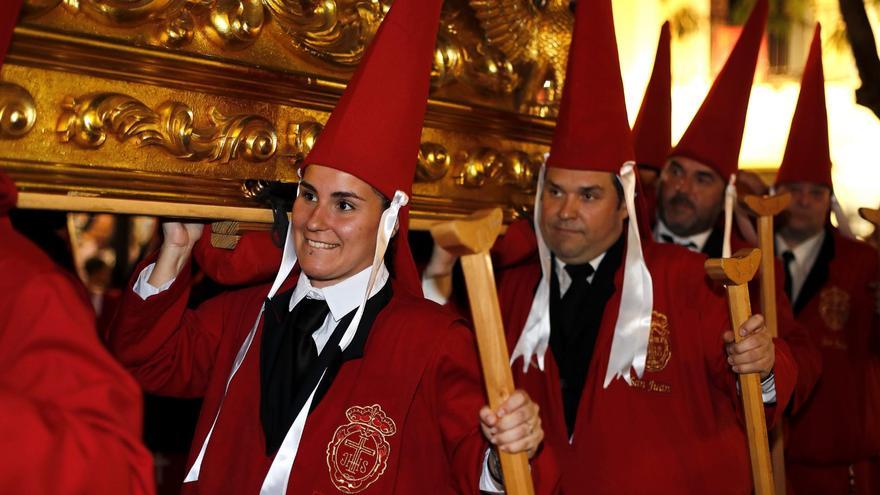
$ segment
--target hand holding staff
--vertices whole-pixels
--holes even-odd
[[[502,228],[502,211],[497,209],[478,211],[468,219],[437,224],[430,229],[434,239],[441,247],[461,257],[462,266],[465,277],[480,356],[490,407],[496,409],[501,406],[505,398],[514,393],[514,387],[500,309],[489,251]],[[513,495],[530,495],[534,492],[527,456],[524,452],[513,454],[499,451],[506,492]]]
[[[778,332],[775,283],[775,268],[774,261],[775,247],[773,221],[774,217],[786,209],[791,200],[790,192],[771,196],[767,195],[760,196],[754,195],[747,196],[742,200],[758,218],[758,246],[761,250],[760,285],[761,310],[765,320],[765,324],[772,337],[778,337]],[[776,492],[781,495],[786,493],[783,427],[780,422],[770,433],[770,445]]]
[[[745,419],[751,462],[753,480],[756,495],[772,495],[774,491],[773,477],[759,375],[755,373],[739,374],[739,380],[745,415]],[[705,266],[708,275],[713,279],[722,282],[727,290],[731,324],[738,344],[743,337],[738,330],[749,317],[751,312],[747,285],[757,271],[761,257],[761,251],[757,249],[747,249],[736,252],[733,258],[711,259],[706,261]]]

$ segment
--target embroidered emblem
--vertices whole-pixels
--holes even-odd
[[[834,286],[822,290],[820,297],[819,313],[827,327],[833,330],[838,331],[843,330],[848,320],[850,309],[850,295],[838,287]]]
[[[658,372],[663,370],[667,365],[671,357],[671,349],[669,339],[670,330],[667,316],[657,311],[652,311],[652,317],[651,328],[646,359],[646,371],[653,372]]]
[[[345,414],[350,423],[338,427],[327,447],[327,462],[332,482],[337,489],[346,494],[354,494],[362,491],[379,478],[385,471],[391,448],[386,438],[396,434],[396,426],[393,420],[387,416],[378,404],[366,407],[356,406],[348,408]]]

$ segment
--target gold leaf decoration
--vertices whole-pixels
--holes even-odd
[[[534,192],[535,178],[543,159],[540,153],[529,154],[518,150],[513,150],[502,152],[489,147],[481,147],[469,152],[460,152],[457,157],[454,178],[457,185],[466,188],[480,188],[489,185],[509,186],[523,192]]]
[[[306,157],[313,147],[324,126],[318,122],[313,120],[307,120],[300,122],[292,123],[288,126],[287,139],[287,143],[289,151],[286,155],[291,161],[294,166],[298,166]]]
[[[36,122],[36,107],[33,97],[27,90],[16,84],[0,82],[0,139],[13,139],[21,137],[30,132]]]
[[[289,39],[284,40],[292,43],[295,47],[317,58],[340,65],[353,67],[357,64],[388,8],[384,1],[376,0],[358,0],[351,2],[331,0],[294,1],[286,0],[262,0]]]
[[[450,165],[451,159],[445,146],[432,142],[424,142],[420,146],[416,172],[416,181],[421,182],[432,182],[442,179],[447,173]]]
[[[63,142],[71,142],[81,147],[94,149],[103,145],[109,133],[121,141],[133,139],[141,146],[158,146],[178,158],[193,161],[203,161],[227,163],[238,158],[251,162],[263,162],[273,157],[277,147],[277,136],[271,121],[257,115],[241,114],[226,116],[213,107],[209,113],[210,125],[198,128],[194,125],[193,109],[183,103],[172,101],[163,102],[155,111],[133,97],[117,93],[90,93],[77,98],[68,96],[63,103],[57,127],[60,138]]]
[[[260,35],[265,19],[265,14],[262,0],[214,0],[214,4],[208,15],[208,28],[205,32],[213,42],[228,49],[237,50],[250,46]]]

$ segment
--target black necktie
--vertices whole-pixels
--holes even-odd
[[[697,247],[696,243],[692,241],[685,241],[679,242],[669,234],[662,233],[660,235],[661,239],[664,243],[675,244],[686,248],[692,251],[696,251]]]
[[[560,299],[555,311],[551,311],[551,345],[558,365],[562,389],[563,407],[568,433],[572,434],[576,418],[578,405],[595,340],[595,335],[598,331],[598,324],[591,325],[595,313],[590,315],[591,285],[588,279],[595,271],[589,263],[582,265],[566,265],[565,269],[571,278],[571,284]]]
[[[300,387],[314,385],[307,382],[306,378],[318,357],[317,348],[311,335],[322,326],[330,309],[325,300],[303,299],[290,311],[283,315],[278,315],[271,311],[266,310],[261,345],[261,390],[260,417],[266,439],[267,454],[277,451],[300,409],[295,403]]]
[[[588,264],[576,265],[565,265],[564,269],[569,275],[571,279],[571,284],[563,297],[564,300],[571,293],[572,289],[581,290],[590,286],[589,279],[594,273],[594,269],[591,264],[587,263]]]
[[[791,265],[795,260],[795,255],[790,251],[786,251],[782,253],[783,262],[784,261],[783,265],[785,274],[784,289],[788,297],[791,304],[793,305],[795,303],[792,299],[792,284]]]

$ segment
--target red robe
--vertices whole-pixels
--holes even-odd
[[[616,380],[606,389],[602,388],[621,296],[618,289],[606,305],[579,407],[571,444],[566,430],[557,365],[549,348],[545,356],[545,372],[533,366],[524,374],[520,359],[512,364],[516,382],[540,405],[547,449],[552,450],[562,472],[562,494],[695,493],[750,494],[752,487],[747,444],[733,372],[729,369],[721,336],[729,327],[727,304],[722,294],[710,289],[704,274],[703,256],[676,246],[652,245],[645,248],[646,263],[652,275],[654,290],[654,319],[646,373],[632,388],[622,380]],[[510,348],[514,346],[524,326],[541,273],[536,257],[529,261],[502,271],[499,275],[499,296]],[[785,342],[776,340],[776,369],[777,406],[766,408],[768,422],[776,421],[788,402],[797,370]],[[623,263],[616,276],[615,286],[621,287]]]
[[[365,477],[363,494],[477,493],[486,444],[479,430],[478,411],[485,403],[473,336],[458,318],[435,304],[412,296],[393,286],[393,298],[375,319],[365,345],[363,357],[344,362],[327,393],[308,417],[290,478],[287,494],[339,494],[331,476],[354,456],[368,472],[373,469],[380,474]],[[186,310],[191,272],[187,266],[169,289],[144,301],[128,289],[111,338],[112,349],[149,392],[180,397],[205,397],[189,459],[191,467],[223,399],[222,409],[205,453],[198,482],[184,484],[184,493],[258,493],[273,458],[265,454],[265,439],[260,421],[260,352],[262,321],[251,346],[224,399],[224,389],[234,358],[254,322],[270,287],[266,285],[224,294],[202,304],[197,310]],[[359,407],[376,405],[394,426],[394,433],[375,431],[366,444],[384,439],[388,446],[386,455],[377,448],[357,454],[339,433],[357,426],[350,416]],[[293,273],[288,280],[295,281],[299,273]]]
[[[868,283],[877,280],[877,252],[864,243],[847,239],[835,232],[829,233],[795,306],[797,319],[807,328],[820,348],[823,361],[823,373],[810,400],[789,424],[790,428],[786,441],[789,479],[798,495],[814,493],[846,493],[848,482],[848,466],[880,455],[880,323],[874,309],[874,297]],[[859,493],[878,493],[863,491],[860,482],[867,482],[864,476],[855,478]],[[826,277],[817,276],[827,266]]]
[[[0,353],[0,493],[37,495],[42,494],[62,494],[113,495],[154,493],[152,458],[140,441],[142,418],[142,397],[137,385],[103,348],[96,334],[94,316],[89,302],[66,275],[36,246],[12,229],[8,217],[0,215]]]

